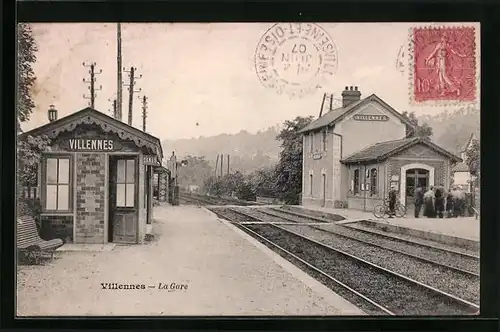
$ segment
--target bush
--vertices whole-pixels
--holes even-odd
[[[39,198],[33,199],[21,198],[17,198],[17,216],[30,216],[34,217],[38,230],[40,230],[40,225],[41,203]]]
[[[242,183],[238,188],[236,192],[237,197],[242,200],[252,201],[256,201],[256,194],[252,189],[251,185],[248,183]]]

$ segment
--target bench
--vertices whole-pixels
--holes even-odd
[[[52,259],[55,250],[63,245],[65,243],[60,239],[54,239],[47,241],[40,238],[34,218],[30,216],[22,216],[17,219],[17,247],[19,251],[26,255],[27,259],[34,258],[36,263],[38,263],[40,257],[43,252],[50,252]]]

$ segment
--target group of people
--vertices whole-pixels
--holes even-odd
[[[457,217],[463,215],[466,206],[465,199],[465,192],[455,187],[446,192],[443,187],[436,187],[432,186],[427,190],[422,186],[418,186],[415,191],[414,198],[414,214],[415,218],[419,218],[423,207],[423,216],[430,218],[443,218],[446,211],[447,218]],[[390,213],[389,217],[392,218],[395,214],[395,207],[397,200],[397,193],[396,189],[393,185],[389,193],[389,207]]]
[[[463,214],[463,211],[465,207],[465,193],[457,188],[453,188],[447,192],[445,191],[443,187],[436,187],[432,186],[426,191],[422,186],[416,187],[414,198],[415,218],[419,218],[423,206],[423,216],[430,218],[437,218],[435,217],[443,218],[445,211],[448,218],[457,217]]]

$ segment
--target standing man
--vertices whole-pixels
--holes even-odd
[[[393,217],[395,214],[395,208],[397,197],[396,189],[394,185],[392,187],[391,185],[391,190],[389,192],[389,209],[390,211],[389,218],[393,218]]]
[[[453,217],[454,205],[454,198],[452,192],[454,189],[450,189],[446,197],[446,204],[447,218],[449,218]]]
[[[444,190],[442,186],[439,186],[435,188],[435,209],[436,213],[439,218],[443,218],[444,202],[445,195]]]
[[[434,193],[434,189],[432,185],[429,190],[424,193],[424,210],[423,215],[429,218],[433,218],[435,217],[434,198],[435,200]]]
[[[415,204],[414,213],[415,218],[419,218],[421,208],[424,202],[424,191],[421,185],[418,185],[418,186],[415,191],[415,199],[414,206]]]

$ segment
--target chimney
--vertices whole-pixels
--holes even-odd
[[[361,94],[359,90],[358,91],[358,86],[352,86],[348,87],[346,86],[344,91],[342,93],[342,107],[346,107],[352,103],[359,101],[360,99]]]
[[[48,114],[48,118],[50,122],[57,120],[57,110],[56,110],[54,105],[50,105],[49,107]]]

